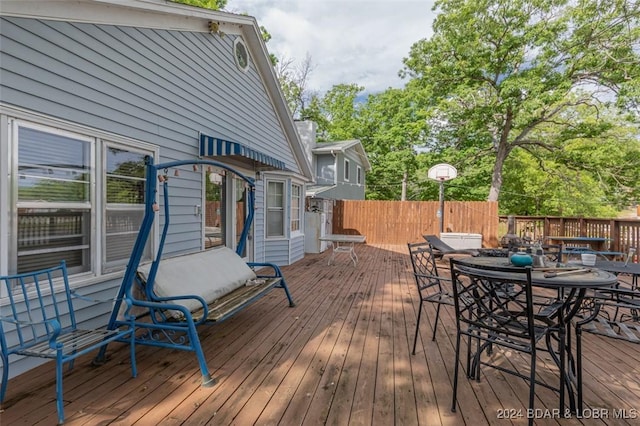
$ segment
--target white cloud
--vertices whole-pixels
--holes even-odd
[[[299,63],[309,54],[314,67],[309,82],[309,89],[323,93],[334,85],[344,83],[354,83],[365,87],[365,92],[378,92],[390,87],[402,87],[405,83],[397,76],[402,66],[402,58],[408,56],[411,45],[420,39],[430,37],[434,14],[432,10],[434,0],[229,0],[226,10],[236,13],[247,13],[257,19],[259,25],[263,25],[272,36],[267,46],[270,52],[277,56],[292,59]]]

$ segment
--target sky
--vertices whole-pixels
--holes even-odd
[[[311,57],[312,72],[309,78],[308,89],[323,94],[334,85],[355,83],[365,88],[364,93],[378,93],[390,87],[401,88],[406,83],[397,75],[403,66],[402,59],[408,56],[412,44],[433,34],[431,28],[434,19],[433,0],[228,0],[225,10],[234,13],[246,13],[256,18],[259,25],[264,26],[273,38],[267,43],[268,50],[277,57],[293,60],[295,64],[302,64],[307,55]]]

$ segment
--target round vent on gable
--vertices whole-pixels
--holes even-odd
[[[233,48],[234,50],[234,57],[236,64],[240,70],[245,71],[248,69],[249,63],[249,57],[247,48],[244,42],[241,37],[235,39]]]

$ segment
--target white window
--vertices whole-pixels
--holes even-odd
[[[12,127],[11,144],[17,155],[10,181],[14,181],[13,212],[17,220],[10,231],[14,243],[9,260],[9,271],[23,272],[54,266],[64,259],[70,273],[92,272],[97,275],[111,270],[124,268],[129,258],[144,212],[144,157],[154,153],[106,141],[87,135],[15,120]],[[149,243],[145,255],[146,260],[150,255]]]
[[[357,184],[362,184],[362,168],[359,166],[357,166]]]
[[[113,143],[105,142],[104,147],[104,186],[105,204],[104,227],[104,260],[103,271],[124,268],[128,261],[142,222],[144,214],[145,176],[145,156],[151,154],[148,152],[133,150],[129,147]],[[150,259],[150,244],[146,245],[143,259]]]
[[[301,185],[292,184],[291,215],[291,231],[294,232],[300,231],[301,219],[302,208],[301,204],[302,200],[301,192],[302,194],[302,189]]]
[[[243,71],[247,71],[249,67],[249,56],[247,48],[242,39],[239,37],[234,40],[233,48],[234,50],[234,56],[235,62],[238,68]]]
[[[268,181],[267,186],[266,237],[280,237],[284,236],[284,226],[285,220],[284,216],[285,212],[284,182],[280,181]]]
[[[57,265],[62,259],[66,260],[70,273],[91,271],[93,267],[91,254],[94,243],[92,236],[95,203],[92,191],[94,180],[94,144],[92,139],[81,135],[58,131],[17,123],[14,129],[18,155],[16,176],[17,192],[15,207],[17,222],[14,230],[17,242],[16,255],[10,263],[10,268],[20,273]]]
[[[350,177],[350,164],[349,160],[345,159],[344,162],[344,179],[345,181],[349,181]]]

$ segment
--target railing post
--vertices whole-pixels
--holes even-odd
[[[619,238],[620,234],[619,223],[616,219],[612,219],[609,226],[610,228],[610,236],[609,234],[610,242],[610,246],[609,251],[621,251],[620,246],[620,242]],[[612,246],[611,244],[612,241]]]

